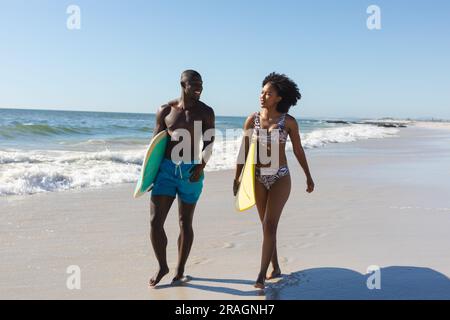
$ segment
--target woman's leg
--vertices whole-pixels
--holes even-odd
[[[255,192],[256,204],[257,210],[260,218],[261,224],[264,220],[264,218],[266,210],[267,199],[268,195],[268,191],[263,184],[256,179],[255,184]]]
[[[261,223],[263,227],[264,216],[266,212],[266,208],[268,195],[268,191],[263,184],[256,180],[255,185],[256,205]],[[276,277],[281,275],[281,270],[279,266],[276,245],[272,256],[271,261],[273,268],[273,270],[268,278],[269,279]]]
[[[291,180],[289,175],[288,175],[281,178],[273,184],[268,192],[266,209],[263,221],[263,227],[264,235],[262,251],[261,267],[255,287],[264,288],[264,282],[268,268],[276,247],[276,233],[279,220],[284,206],[289,196],[291,187]]]

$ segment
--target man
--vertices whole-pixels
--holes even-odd
[[[183,280],[185,266],[193,241],[194,234],[192,227],[193,214],[202,189],[204,176],[203,170],[210,156],[214,139],[215,117],[213,109],[199,100],[203,89],[203,82],[200,74],[193,70],[185,70],[181,76],[181,97],[160,107],[156,115],[155,135],[166,129],[170,138],[168,142],[165,155],[154,183],[151,199],[150,209],[151,213],[151,241],[160,268],[148,282],[151,287],[155,287],[169,271],[166,255],[167,238],[164,229],[164,222],[177,194],[178,197],[180,234],[178,240],[178,262],[176,272],[171,284],[176,284]],[[200,140],[204,141],[200,159],[199,157],[199,148]]]

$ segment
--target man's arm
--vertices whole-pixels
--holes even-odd
[[[213,109],[207,106],[207,112],[205,118],[203,122],[202,138],[203,142],[202,155],[202,165],[204,169],[211,156],[213,151],[213,146],[215,139],[215,114]]]
[[[171,109],[170,105],[166,104],[167,105],[162,105],[158,110],[156,114],[156,118],[154,130],[153,134],[153,138],[155,136],[162,131],[166,130],[167,128],[165,121],[165,117],[167,116]]]
[[[215,115],[213,109],[205,105],[205,114],[202,120],[202,140],[203,142],[201,163],[193,167],[192,172],[190,179],[191,182],[195,182],[199,180],[204,168],[205,168],[207,163],[211,156],[213,151],[213,145],[215,138]]]

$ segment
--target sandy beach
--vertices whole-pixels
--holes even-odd
[[[204,190],[196,211],[194,221],[195,240],[186,268],[190,281],[179,287],[170,286],[177,257],[176,241],[178,236],[177,205],[173,207],[165,224],[169,241],[167,255],[171,273],[164,278],[156,289],[149,289],[146,282],[158,267],[149,240],[149,197],[132,199],[133,184],[82,190],[0,198],[0,298],[5,299],[417,299],[450,299],[450,165],[450,130],[412,126],[401,130],[396,138],[362,140],[349,143],[331,144],[319,149],[307,150],[307,155],[316,184],[316,192],[307,195],[304,176],[299,165],[290,159],[293,182],[292,193],[281,218],[278,233],[278,250],[284,278],[277,281],[268,281],[265,293],[252,288],[259,268],[262,234],[256,208],[244,213],[236,213],[231,188],[234,171],[209,172],[206,176]],[[67,268],[73,264],[81,269],[81,290],[69,290],[66,285]],[[381,267],[381,289],[368,290],[366,269],[372,265]]]

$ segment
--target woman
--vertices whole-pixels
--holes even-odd
[[[257,151],[255,193],[257,210],[263,227],[263,238],[261,266],[255,285],[256,288],[264,289],[267,270],[271,261],[273,269],[267,280],[281,276],[281,271],[278,261],[276,245],[276,236],[277,226],[284,206],[289,196],[291,188],[291,180],[285,152],[286,141],[289,136],[292,143],[294,153],[306,176],[307,184],[306,192],[311,193],[314,189],[314,183],[310,173],[304,151],[301,144],[298,124],[294,117],[287,114],[290,108],[296,105],[301,96],[297,86],[293,81],[283,74],[271,73],[264,79],[262,91],[260,97],[261,110],[249,116],[244,125],[245,133],[241,148],[247,156],[251,135],[257,140]],[[234,195],[236,195],[239,185],[239,178],[244,165],[238,163],[233,188]],[[267,163],[260,155],[269,155],[271,161]],[[274,169],[272,161],[277,155],[278,165]],[[276,154],[277,149],[279,154],[270,155],[272,148]]]

